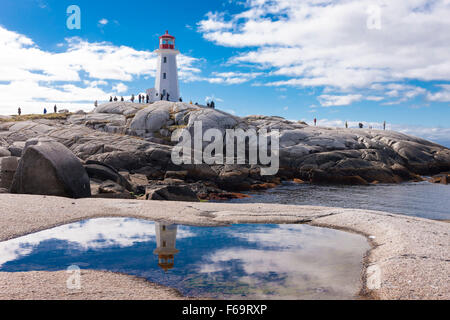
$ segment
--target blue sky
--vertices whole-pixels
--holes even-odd
[[[155,56],[152,52],[157,47],[158,37],[167,30],[177,38],[177,46],[182,54],[179,58],[181,93],[185,101],[204,103],[206,99],[213,97],[220,109],[242,116],[253,114],[278,115],[293,120],[311,121],[315,116],[321,125],[342,126],[346,120],[354,127],[360,121],[377,128],[386,119],[389,128],[416,135],[450,146],[450,12],[450,4],[445,0],[428,1],[420,0],[387,1],[383,0],[320,0],[176,1],[126,1],[2,0],[0,6],[0,90],[0,114],[13,114],[19,105],[27,112],[41,112],[44,106],[50,107],[55,103],[72,111],[91,108],[94,100],[104,101],[112,94],[128,96],[154,86]],[[81,30],[69,30],[66,25],[68,6],[74,4],[81,8]]]

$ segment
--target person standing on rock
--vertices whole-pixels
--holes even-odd
[[[116,103],[118,100],[118,99],[115,95],[114,100]]]
[[[210,106],[212,109],[215,109],[215,105],[214,101],[211,101]]]
[[[121,101],[124,102],[124,99],[122,95],[121,97]]]
[[[110,100],[108,101],[112,102],[113,100],[112,96],[110,96]]]
[[[314,118],[314,126],[318,125],[317,124],[317,120],[318,119]]]
[[[44,106],[43,114],[46,115],[47,114],[47,110]]]
[[[140,105],[142,101],[142,96],[139,94],[138,99]]]
[[[383,126],[383,130],[386,130],[386,121],[384,121]]]
[[[363,123],[359,123],[359,127],[361,130],[364,126]]]
[[[346,120],[345,125],[346,129],[348,129],[348,122]]]
[[[131,99],[130,99],[133,104],[135,99],[135,98],[134,94],[132,94]]]
[[[57,113],[57,107],[55,103],[54,109],[54,113]]]
[[[94,103],[94,106],[97,107],[98,106],[98,102],[97,99]]]
[[[18,109],[18,114],[20,117],[22,112],[20,106]]]

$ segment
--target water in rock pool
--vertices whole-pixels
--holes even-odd
[[[415,216],[431,219],[446,220],[450,219],[450,185],[433,184],[428,182],[393,184],[385,184],[361,186],[317,185],[309,184],[299,184],[287,182],[282,185],[270,190],[250,193],[250,198],[231,200],[231,202],[240,203],[272,203],[298,205],[308,205],[376,210],[399,214]]]
[[[360,289],[363,258],[370,246],[362,236],[341,231],[304,225],[236,225],[224,227],[196,227],[158,223],[128,218],[103,218],[88,220],[59,227],[0,243],[0,272],[49,271],[65,270],[73,264],[83,269],[105,270],[143,277],[151,281],[177,289],[186,296],[231,299],[354,299]]]

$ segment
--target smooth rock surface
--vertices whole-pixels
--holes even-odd
[[[197,203],[108,199],[71,199],[26,195],[0,194],[0,241],[3,241],[60,225],[97,217],[132,217],[153,220],[163,220],[169,223],[212,226],[216,225],[248,223],[307,223],[318,226],[335,228],[365,235],[373,246],[364,263],[361,295],[367,298],[378,299],[450,299],[450,285],[448,278],[450,271],[450,236],[448,223],[369,210],[365,210],[269,204],[243,204]],[[113,292],[128,292],[132,294],[134,289],[133,285],[114,286],[95,281],[97,292],[104,292],[114,297]],[[21,287],[14,280],[6,283],[2,281],[3,286],[0,294],[4,297],[18,291],[27,296],[27,286]],[[50,284],[42,281],[42,286],[35,286],[34,297],[49,291]],[[36,273],[36,278],[41,280],[50,279],[54,273]],[[58,297],[65,297],[62,292]]]

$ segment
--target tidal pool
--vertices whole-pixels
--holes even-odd
[[[369,244],[363,236],[335,230],[304,225],[264,225],[252,224],[223,227],[199,227],[167,224],[129,218],[104,218],[89,220],[62,226],[0,243],[0,272],[49,271],[65,270],[73,264],[83,269],[104,270],[138,276],[163,285],[175,288],[186,296],[226,299],[350,299],[355,298],[361,286],[361,273],[364,254],[369,250]]]

